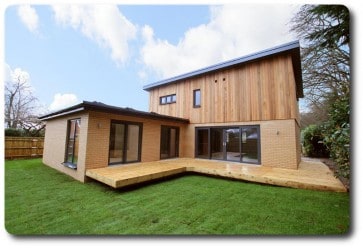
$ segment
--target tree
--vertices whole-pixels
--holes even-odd
[[[339,5],[304,5],[291,21],[292,25],[291,30],[296,33],[304,45],[302,48],[302,66],[305,95],[309,106],[319,109],[326,109],[338,98],[342,96],[349,95],[350,75],[350,54],[349,43],[350,39],[349,30],[349,11],[345,6]]]
[[[13,78],[5,82],[5,123],[7,128],[18,129],[24,129],[25,132],[30,134],[33,133],[37,133],[44,129],[44,124],[37,120],[35,113],[38,107],[38,100],[33,94],[31,86],[28,82],[29,78],[29,74],[18,69],[12,74]]]
[[[350,103],[348,97],[343,97],[334,102],[330,107],[329,112],[329,120],[324,123],[324,128],[323,132],[324,138],[324,142],[329,149],[331,158],[336,162],[340,169],[336,171],[336,175],[349,179],[350,177],[350,111]]]
[[[334,160],[338,166],[337,174],[349,178],[350,168],[349,158],[350,130],[350,50],[349,11],[345,6],[339,5],[304,5],[291,21],[292,25],[291,30],[295,32],[304,45],[302,48],[302,70],[304,85],[304,92],[311,110],[321,115],[320,118],[324,120],[323,125],[324,142],[330,151],[330,155]]]
[[[324,139],[322,131],[323,131],[322,126],[313,124],[307,127],[301,132],[301,136],[303,148],[303,154],[310,157],[327,157],[328,153],[326,147],[323,143],[323,139]]]

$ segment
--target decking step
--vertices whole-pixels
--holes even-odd
[[[201,174],[217,176],[267,184],[288,187],[339,192],[346,192],[347,190],[343,184],[336,178],[325,164],[318,162],[310,162],[302,161],[298,170],[277,168],[262,166],[248,165],[244,164],[197,159],[191,159],[182,158],[178,159],[166,160],[152,162],[138,163],[130,165],[113,166],[95,169],[89,169],[85,172],[87,176],[115,188],[118,188],[139,183],[162,178],[186,172],[193,172]]]

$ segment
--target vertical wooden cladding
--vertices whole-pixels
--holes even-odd
[[[275,120],[280,119],[298,119],[298,113],[296,93],[296,87],[293,70],[291,57],[288,55],[279,55],[255,62],[240,65],[235,67],[217,71],[201,75],[171,84],[165,86],[161,86],[150,91],[150,111],[162,114],[185,118],[189,119],[191,123],[216,123],[246,121]],[[159,105],[159,98],[164,95],[177,94],[177,102],[173,104]],[[193,108],[193,90],[201,89],[201,108]]]

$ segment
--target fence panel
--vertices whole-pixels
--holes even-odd
[[[40,137],[5,137],[5,159],[28,158],[42,157],[43,154],[44,138]]]

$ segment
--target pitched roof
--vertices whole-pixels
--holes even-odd
[[[73,106],[60,110],[47,114],[38,118],[41,120],[47,120],[62,116],[83,111],[97,111],[115,114],[130,116],[148,118],[148,119],[167,120],[174,121],[184,123],[189,123],[188,119],[181,118],[164,115],[159,114],[152,112],[147,112],[136,110],[132,108],[125,108],[108,105],[101,102],[92,101],[94,102],[87,101],[83,101],[83,102]]]
[[[294,41],[289,43],[288,43],[258,52],[213,65],[190,72],[166,79],[149,84],[143,87],[144,90],[149,91],[155,88],[177,82],[182,80],[211,72],[216,71],[243,64],[248,63],[266,58],[272,56],[280,54],[290,54],[292,55],[294,74],[296,82],[296,94],[299,98],[303,97],[302,75],[301,67],[300,48],[299,41]]]

